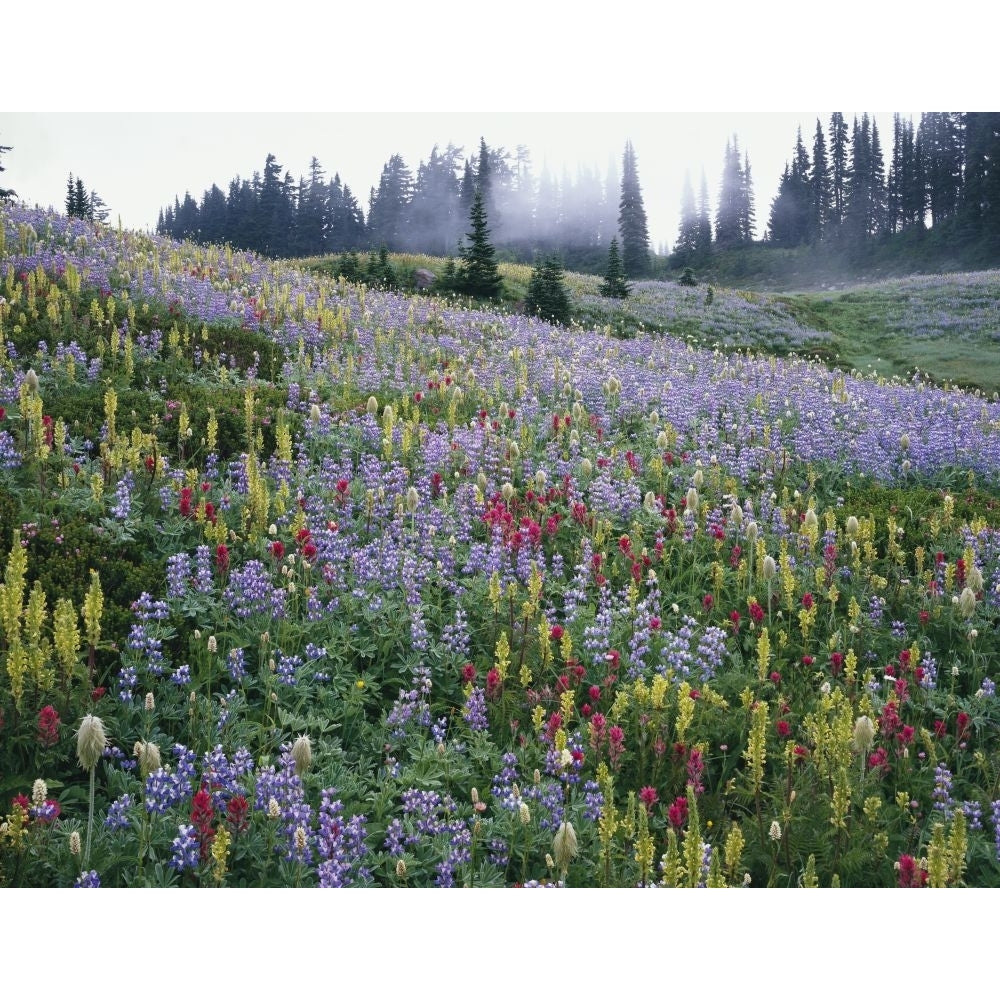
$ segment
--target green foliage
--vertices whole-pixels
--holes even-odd
[[[627,297],[630,291],[622,261],[619,251],[617,238],[613,238],[610,245],[604,279],[600,287],[600,294],[605,297],[623,299]]]
[[[471,231],[468,235],[469,244],[462,249],[462,264],[457,273],[455,282],[457,291],[461,294],[483,299],[497,299],[500,295],[503,283],[498,269],[495,249],[491,242],[486,211],[481,191],[476,191],[470,212]]]
[[[564,283],[564,273],[560,261],[555,256],[537,260],[531,277],[525,302],[525,311],[530,315],[536,315],[549,322],[567,326],[571,316],[570,302]]]
[[[679,284],[686,287],[697,287],[697,282],[692,267],[685,267],[681,276],[678,280]]]

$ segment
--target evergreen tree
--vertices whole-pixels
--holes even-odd
[[[469,245],[462,248],[462,265],[456,277],[456,288],[462,294],[477,298],[494,299],[499,297],[502,286],[502,280],[497,265],[495,248],[490,241],[488,222],[481,191],[476,190],[470,212],[470,223],[472,231],[468,233]]]
[[[786,164],[779,186],[778,194],[772,203],[768,229],[770,241],[782,246],[794,247],[810,240],[812,231],[813,203],[813,188],[810,178],[810,164],[799,127],[791,164]]]
[[[95,222],[106,223],[110,215],[110,211],[106,204],[96,190],[92,190],[89,195],[90,207],[90,219]]]
[[[530,279],[525,302],[525,310],[530,315],[536,315],[545,321],[562,325],[568,325],[570,318],[570,304],[563,280],[563,269],[558,257],[550,256],[544,259],[539,258],[536,262]]]
[[[1000,254],[1000,112],[970,112],[964,115],[963,128],[965,139],[965,180],[959,210],[959,229],[964,239],[978,242],[984,251],[995,256]]]
[[[413,180],[411,172],[400,155],[394,153],[384,166],[377,191],[373,189],[370,199],[368,219],[369,238],[371,242],[385,243],[389,249],[398,251],[405,249],[406,227],[410,201],[413,191]]]
[[[739,245],[747,241],[747,183],[741,163],[737,137],[734,135],[731,143],[727,140],[722,178],[720,184],[719,202],[716,211],[715,240],[718,245],[723,247]]]
[[[811,191],[811,209],[809,230],[811,242],[817,242],[823,238],[831,213],[831,188],[825,139],[821,123],[817,118],[813,144],[812,170],[809,180]]]
[[[619,250],[617,238],[612,238],[610,245],[607,266],[600,289],[600,294],[605,297],[625,299],[630,291]]]
[[[741,179],[740,196],[740,210],[739,217],[741,241],[748,244],[753,241],[755,226],[755,206],[750,166],[748,155],[745,150],[744,155],[744,165]]]
[[[0,187],[0,202],[10,200],[16,197],[16,192],[12,189],[7,189]],[[0,173],[4,172],[5,169],[2,164],[3,155],[11,151],[13,147],[0,145]]]
[[[65,201],[65,208],[67,217],[72,218],[77,216],[76,201],[76,190],[73,176],[71,172],[68,177],[67,186],[67,191]]]
[[[646,276],[650,267],[648,226],[638,176],[635,153],[631,141],[627,141],[623,157],[623,162],[618,226],[622,241],[622,259],[626,275],[631,278]]]
[[[698,214],[698,227],[697,250],[699,256],[705,257],[710,254],[712,247],[712,227],[710,214],[707,179],[703,169],[700,188]]]
[[[846,194],[848,171],[848,156],[849,140],[848,129],[842,113],[836,112],[831,115],[830,128],[830,199],[829,229],[838,230],[844,221],[846,213]]]
[[[699,220],[689,173],[686,172],[682,191],[681,208],[681,219],[679,227],[678,236],[674,249],[674,257],[678,266],[685,266],[693,259],[698,252],[699,244]]]

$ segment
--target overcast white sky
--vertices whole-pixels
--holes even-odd
[[[80,176],[128,227],[153,227],[159,209],[188,190],[198,199],[206,188],[260,170],[269,151],[298,179],[316,154],[330,177],[337,170],[367,211],[369,193],[389,155],[399,152],[413,171],[435,144],[454,143],[473,153],[482,134],[491,146],[529,146],[535,170],[594,165],[604,174],[611,155],[619,163],[626,138],[634,143],[653,244],[675,242],[684,172],[690,169],[696,194],[704,168],[713,202],[718,192],[726,137],[736,133],[751,162],[759,237],[763,234],[777,183],[800,124],[810,150],[817,115],[827,127],[830,110],[877,112],[887,158],[891,150],[891,109],[898,107],[975,109],[994,92],[990,31],[963,31],[961,49],[927,48],[921,18],[899,19],[896,5],[842,0],[835,10],[807,10],[792,0],[759,0],[754,5],[708,0],[687,9],[622,0],[597,12],[574,6],[571,17],[536,0],[507,0],[501,5],[454,0],[383,1],[374,8],[300,0],[291,11],[174,0],[168,10],[116,0],[92,0],[86,17],[48,15],[43,26],[24,4],[5,12],[0,144],[14,147],[4,158],[1,181],[31,203],[62,207],[68,173]],[[55,9],[79,10],[63,0],[52,0]],[[864,40],[892,40],[875,48]]]
[[[227,191],[228,180],[260,170],[269,151],[297,180],[315,154],[331,178],[338,171],[367,211],[369,188],[377,185],[382,166],[392,153],[400,153],[413,171],[436,143],[462,145],[470,156],[477,151],[481,134],[491,146],[529,146],[536,175],[545,163],[559,177],[565,165],[574,177],[578,165],[596,166],[603,178],[611,155],[618,171],[626,138],[635,148],[652,243],[675,242],[684,172],[690,169],[696,194],[704,168],[713,202],[719,187],[725,143],[734,132],[749,155],[756,199],[758,235],[762,235],[783,165],[790,155],[799,123],[809,149],[818,116],[827,130],[830,112],[621,114],[617,113],[342,113],[338,114],[218,113],[0,113],[0,142],[13,148],[5,160],[4,184],[28,202],[62,207],[68,173],[81,177],[89,189],[95,189],[127,228],[153,228],[159,210],[189,189],[196,199],[214,182]],[[891,112],[877,116],[887,144],[891,142]],[[127,136],[127,142],[107,142],[106,136]]]

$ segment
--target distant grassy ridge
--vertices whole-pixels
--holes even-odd
[[[838,289],[778,294],[702,282],[692,289],[671,281],[639,281],[626,301],[604,299],[599,295],[600,277],[567,272],[566,281],[573,307],[574,321],[585,328],[600,328],[627,338],[639,332],[672,334],[699,346],[729,350],[750,349],[764,353],[809,355],[832,366],[882,377],[908,379],[917,371],[935,383],[992,394],[1000,391],[1000,270],[892,278]],[[390,258],[403,290],[416,290],[414,273],[421,268],[441,276],[446,259],[418,254],[393,254]],[[505,281],[500,308],[520,309],[532,271],[529,265],[503,262],[498,265]],[[337,255],[301,260],[300,265],[321,273],[336,273],[340,259]],[[766,258],[776,263],[783,252],[772,248]],[[785,251],[786,256],[807,259],[802,251]]]

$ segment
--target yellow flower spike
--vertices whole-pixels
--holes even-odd
[[[961,808],[955,810],[947,843],[948,882],[953,886],[960,885],[966,866],[966,857],[968,846],[966,818]]]
[[[498,672],[500,682],[503,683],[506,679],[510,663],[510,646],[506,631],[502,631],[495,647],[495,661],[494,665]]]
[[[80,643],[80,636],[77,624],[78,618],[71,601],[67,598],[59,598],[56,603],[53,618],[53,635],[55,648],[64,676],[71,679],[76,666]]]
[[[661,859],[661,868],[662,874],[660,885],[669,888],[676,888],[681,886],[683,877],[683,868],[676,834],[672,826],[667,831],[667,848]]]
[[[691,696],[692,689],[690,684],[685,681],[679,685],[677,695],[677,717],[675,722],[676,738],[678,742],[684,742],[688,728],[693,720],[696,702]]]
[[[752,709],[751,724],[747,748],[743,755],[749,766],[751,783],[755,795],[760,793],[763,780],[764,768],[766,760],[766,744],[768,720],[768,707],[766,703],[760,702]]]
[[[224,825],[220,825],[212,842],[211,853],[213,861],[213,878],[217,884],[221,884],[226,874],[231,838],[230,832]]]

